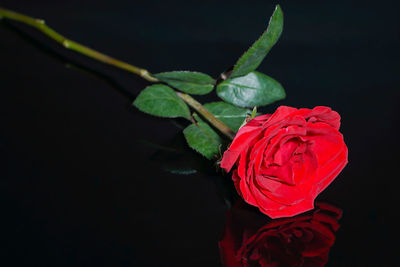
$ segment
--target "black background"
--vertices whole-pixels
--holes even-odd
[[[216,187],[216,180],[224,178],[215,173],[211,166],[208,172],[183,176],[165,172],[153,158],[158,148],[146,146],[147,141],[165,145],[181,131],[172,121],[154,118],[131,107],[132,100],[148,83],[133,75],[98,63],[66,50],[30,28],[21,24],[0,22],[0,194],[1,200],[0,266],[221,266],[217,243],[223,231],[226,207]],[[283,104],[297,107],[330,106],[342,115],[342,131],[349,149],[349,164],[334,182],[318,197],[343,208],[344,214],[327,266],[396,266],[398,243],[394,236],[398,206],[397,202],[399,114],[399,18],[397,1],[304,1],[279,1],[285,14],[284,34],[259,69],[282,83],[288,95],[286,99],[264,109],[268,113]],[[264,29],[277,1],[210,1],[122,1],[85,1],[1,0],[0,6],[45,19],[50,26],[71,39],[156,73],[171,70],[193,70],[205,72],[215,77],[230,66]],[[107,74],[101,78],[92,71]],[[215,96],[200,100],[217,100]]]

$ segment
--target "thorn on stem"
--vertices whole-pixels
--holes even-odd
[[[62,43],[65,48],[68,48],[69,47],[69,43],[68,40],[64,40]]]
[[[193,124],[197,125],[197,122],[194,118],[194,114],[191,114],[190,119]]]
[[[148,71],[144,69],[141,69],[140,72],[140,76],[145,77],[148,75]]]
[[[36,23],[44,25],[45,23],[46,22],[42,19],[35,19],[35,21]]]

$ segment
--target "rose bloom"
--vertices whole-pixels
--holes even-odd
[[[293,216],[304,212],[313,209],[315,197],[322,191],[334,180],[348,162],[348,152],[342,134],[338,131],[340,126],[340,118],[339,114],[327,107],[320,106],[313,109],[298,109],[286,106],[281,106],[272,114],[262,115],[251,120],[239,130],[229,148],[224,154],[220,166],[228,172],[233,169],[232,177],[237,191],[247,203],[257,207],[264,213],[272,218],[276,218]]]
[[[268,267],[322,267],[327,263],[330,249],[334,243],[335,239],[335,233],[339,227],[338,221],[342,215],[341,209],[325,203],[316,203],[317,208],[308,213],[294,217],[275,220],[271,220],[264,216],[261,216],[240,203],[235,203],[233,209],[228,211],[224,235],[219,244],[221,259],[224,267],[251,267],[255,266]]]

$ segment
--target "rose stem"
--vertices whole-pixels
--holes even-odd
[[[66,38],[52,29],[46,25],[44,20],[40,19],[37,19],[24,15],[8,10],[0,8],[0,17],[4,17],[13,20],[21,22],[29,25],[37,29],[52,39],[61,44],[66,48],[77,52],[102,62],[125,70],[133,73],[140,76],[145,79],[151,82],[159,81],[156,78],[152,77],[148,71],[129,64],[116,59],[96,51]]]
[[[176,92],[181,99],[183,100],[190,106],[198,112],[204,117],[214,126],[218,129],[225,135],[231,139],[235,138],[235,133],[226,125],[219,120],[202,105],[197,101],[189,95],[180,92]]]
[[[62,45],[66,48],[87,56],[91,58],[135,74],[150,82],[160,82],[157,78],[153,77],[150,72],[145,69],[140,68],[106,55],[83,45],[66,38],[46,25],[44,20],[34,18],[18,13],[0,7],[0,19],[5,18],[27,24],[35,28]],[[222,133],[231,139],[234,139],[235,134],[232,130],[219,120],[198,102],[189,95],[183,93],[177,92],[177,95],[190,106],[205,118]]]

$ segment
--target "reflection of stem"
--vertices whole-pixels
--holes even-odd
[[[44,20],[37,19],[14,12],[6,9],[0,8],[0,18],[2,17],[21,22],[29,25],[37,29],[43,33],[57,42],[61,44],[66,48],[77,52],[102,62],[136,74],[149,81],[154,82],[158,81],[155,77],[151,76],[151,75],[148,71],[121,61],[96,51],[92,49],[68,39],[58,33],[46,25]]]
[[[198,112],[205,118],[215,127],[221,131],[221,133],[222,133],[231,139],[235,138],[235,133],[227,126],[219,120],[202,105],[193,98],[190,95],[179,92],[177,92],[178,96],[182,99],[190,106],[195,110]]]
[[[150,82],[158,82],[159,80],[151,75],[147,70],[129,64],[106,55],[66,38],[46,25],[44,20],[34,18],[2,8],[0,6],[0,19],[5,18],[27,24],[37,29],[52,39],[61,44],[66,48],[87,56],[94,59],[102,62],[138,75]],[[222,133],[231,139],[234,139],[235,134],[231,129],[218,119],[198,102],[189,95],[183,93],[177,92],[178,96],[190,106],[205,118]]]

